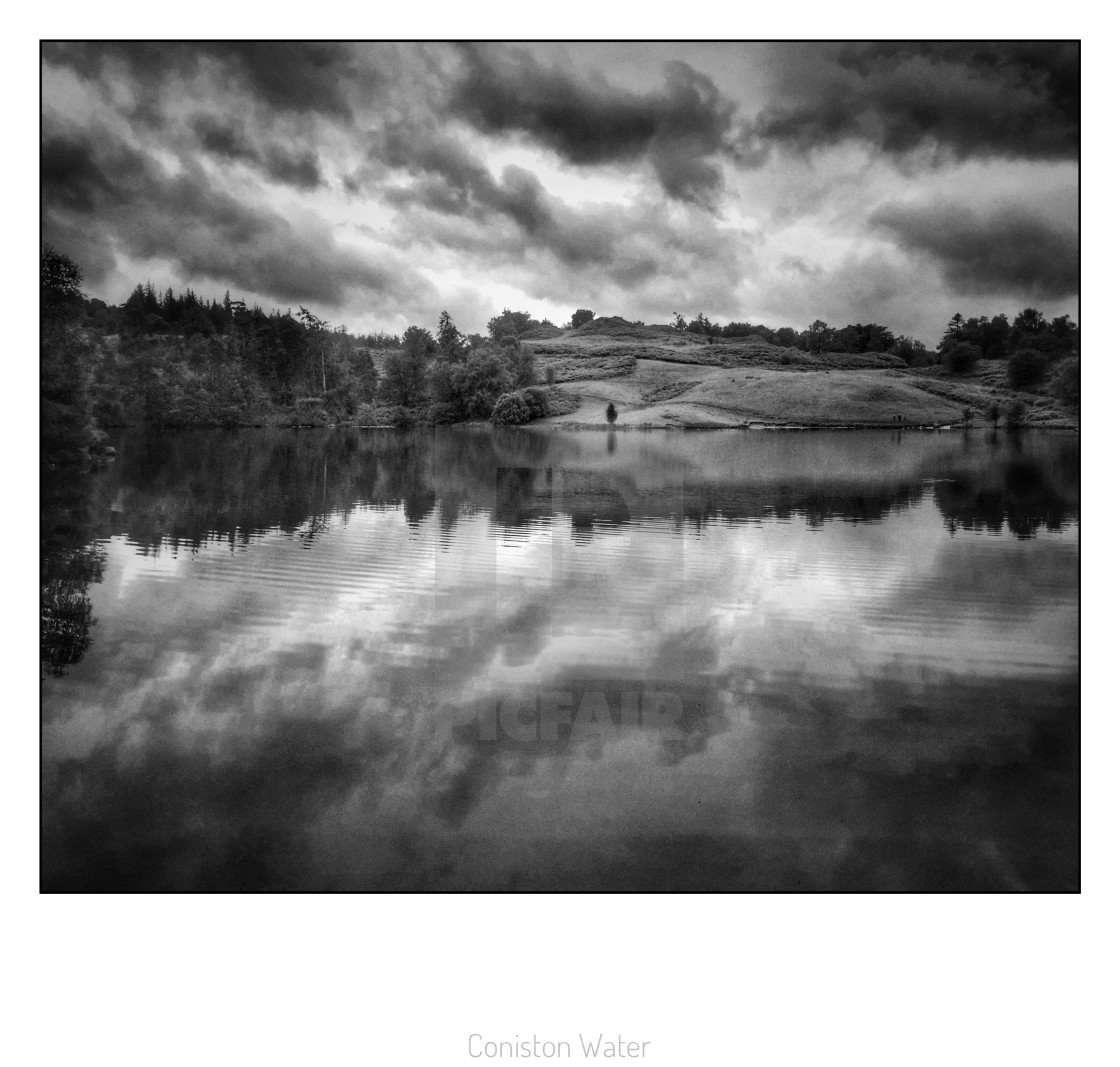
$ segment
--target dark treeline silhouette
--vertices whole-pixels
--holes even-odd
[[[970,371],[980,359],[1008,359],[1008,382],[1016,389],[1039,383],[1053,364],[1079,354],[1079,328],[1066,314],[1049,321],[1036,309],[1026,308],[1010,322],[1006,314],[965,318],[959,312],[953,316],[935,350],[930,352],[921,341],[906,335],[897,335],[884,325],[856,323],[838,329],[818,318],[803,332],[787,326],[776,329],[746,322],[712,323],[701,313],[689,322],[680,313],[674,313],[673,329],[716,338],[739,338],[755,336],[775,345],[811,352],[880,353],[895,355],[914,367],[944,364],[953,372]],[[1067,372],[1059,386],[1061,399],[1076,402],[1078,373]],[[1022,352],[1030,352],[1030,356],[1015,359]]]
[[[831,327],[823,319],[817,319],[805,330],[799,331],[790,325],[772,329],[766,325],[732,321],[724,325],[712,322],[701,313],[689,322],[679,313],[674,313],[672,327],[678,331],[704,335],[710,338],[743,338],[755,336],[773,345],[815,353],[827,351],[853,354],[884,353],[898,356],[913,366],[931,361],[931,355],[922,342],[906,335],[897,335],[887,327],[872,323],[848,325],[842,328]]]
[[[444,310],[435,331],[413,324],[400,335],[355,336],[303,307],[266,313],[226,294],[221,300],[139,284],[118,308],[81,294],[81,269],[64,255],[44,245],[41,258],[42,460],[45,470],[85,464],[104,455],[106,428],[137,425],[158,429],[244,426],[405,425],[487,420],[500,424],[518,424],[574,409],[573,399],[554,387],[551,373],[540,387],[531,342],[559,336],[561,327],[508,308],[488,321],[486,335],[462,333]],[[689,323],[677,312],[670,328],[705,335],[709,339],[750,337],[812,353],[890,354],[915,367],[943,361],[951,372],[969,370],[979,358],[1007,358],[1006,378],[1012,388],[1032,388],[1046,381],[1065,403],[1079,401],[1078,330],[1066,315],[1050,321],[1028,307],[1015,320],[954,317],[934,354],[919,341],[873,323],[833,328],[819,318],[803,331],[735,321],[722,326],[699,314]],[[590,308],[577,309],[563,329],[594,330],[605,322],[644,332],[645,324],[598,318]]]
[[[119,308],[81,294],[81,269],[63,254],[44,245],[41,256],[43,466],[48,470],[87,462],[96,455],[107,428],[138,425],[159,429],[256,425],[305,426],[336,424],[399,425],[490,419],[504,397],[503,415],[494,421],[521,422],[549,413],[548,395],[531,389],[538,381],[532,354],[520,339],[537,331],[558,331],[552,324],[509,309],[489,320],[487,336],[461,333],[444,311],[435,334],[416,324],[399,335],[354,335],[305,309],[267,312],[230,297],[204,300],[191,290],[157,292],[151,284],[138,285]]]
[[[965,319],[959,312],[953,316],[938,344],[939,359],[954,373],[964,373],[972,370],[981,359],[1007,360],[1007,382],[1014,389],[1027,389],[1035,387],[1052,378],[1052,392],[1065,403],[1079,404],[1079,327],[1065,314],[1049,321],[1037,309],[1025,308],[1010,322],[1006,314],[1000,314],[990,319],[986,316]]]
[[[266,316],[259,306],[247,307],[243,301],[232,298],[228,289],[223,298],[202,299],[189,287],[182,293],[177,295],[171,287],[158,293],[150,282],[138,284],[124,303],[118,306],[109,305],[97,298],[84,299],[86,317],[90,325],[109,334],[209,336],[235,332],[249,320],[260,330],[267,321],[276,330],[282,320],[300,321],[290,308],[285,313],[275,310]],[[354,339],[357,344],[380,348],[400,348],[403,341],[399,335],[379,332],[367,335],[358,335]]]

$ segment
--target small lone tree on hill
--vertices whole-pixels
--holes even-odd
[[[609,402],[606,411],[606,417],[609,424],[613,427],[618,415],[617,411],[613,402]]]

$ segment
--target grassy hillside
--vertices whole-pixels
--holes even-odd
[[[898,415],[904,425],[960,425],[968,408],[976,425],[991,424],[990,408],[997,403],[1003,420],[1016,401],[1024,406],[1023,421],[1028,425],[1078,425],[1078,411],[1061,405],[1043,386],[1033,391],[1012,390],[1007,383],[1005,361],[985,361],[969,374],[951,375],[939,368],[910,369],[900,358],[883,353],[811,353],[772,345],[758,337],[715,339],[674,331],[670,327],[633,324],[617,318],[594,320],[575,330],[559,331],[554,337],[526,339],[543,378],[550,368],[554,377],[579,404],[574,412],[544,421],[555,423],[605,425],[605,406],[612,401],[619,411],[619,426],[894,425]]]
[[[559,331],[546,338],[537,337],[535,331],[523,338],[536,355],[551,358],[601,357],[625,353],[640,359],[656,359],[669,362],[726,367],[753,366],[785,366],[809,369],[832,368],[860,369],[871,368],[905,368],[905,363],[896,356],[880,353],[857,354],[841,353],[811,354],[801,350],[776,346],[757,336],[738,338],[708,338],[697,334],[676,331],[665,325],[649,326],[629,323],[617,318],[600,318],[587,323],[575,330]]]

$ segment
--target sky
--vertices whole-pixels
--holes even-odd
[[[652,323],[684,316],[805,328],[818,317],[835,326],[875,321],[933,345],[952,314],[1014,314],[1027,305],[1078,319],[1079,257],[1080,47],[1075,43],[767,43],[437,44],[96,42],[42,46],[42,236],[82,266],[87,294],[120,304],[139,281],[220,298],[226,290],[267,310],[304,307],[356,333],[434,325],[445,308],[464,331],[478,331],[505,306],[562,324],[577,307]]]

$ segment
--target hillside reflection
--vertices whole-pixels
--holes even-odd
[[[847,434],[567,434],[476,429],[429,432],[265,432],[120,438],[118,462],[86,483],[44,487],[43,886],[48,889],[493,888],[1076,888],[1078,877],[1077,541],[1079,452],[1076,437]],[[645,706],[673,711],[664,721],[636,715]],[[569,709],[549,727],[550,700]]]
[[[895,510],[918,502],[931,481],[945,520],[967,529],[997,530],[1006,522],[1017,533],[1056,528],[1078,515],[1079,443],[1074,436],[1029,442],[1011,437],[993,450],[953,435],[914,435],[893,452],[884,435],[812,434],[621,435],[540,433],[531,430],[443,429],[434,431],[262,431],[185,433],[161,436],[132,432],[122,436],[119,461],[94,479],[96,537],[122,533],[138,546],[154,549],[167,543],[191,548],[216,537],[243,540],[268,528],[292,532],[318,516],[344,517],[360,505],[401,506],[410,523],[420,523],[437,508],[450,524],[461,509],[487,510],[500,525],[518,526],[556,510],[609,523],[624,524],[633,516],[673,518],[698,528],[714,519],[739,520],[803,517],[813,524],[829,520],[878,521]],[[553,473],[565,471],[562,497],[553,492]]]
[[[676,437],[667,448],[647,435],[623,436],[623,454],[616,459],[618,435],[543,434],[514,428],[427,431],[270,431],[157,434],[134,431],[121,435],[118,463],[93,477],[52,477],[42,486],[41,551],[44,672],[58,677],[82,657],[92,638],[87,586],[100,580],[104,555],[97,542],[121,534],[142,553],[197,548],[216,539],[243,546],[268,529],[296,534],[309,549],[323,530],[361,506],[399,507],[412,527],[436,512],[449,534],[462,514],[483,511],[502,529],[525,527],[557,513],[571,516],[571,537],[582,540],[640,519],[659,518],[699,531],[712,521],[804,520],[813,527],[828,521],[874,522],[921,501],[930,484],[948,530],[1000,532],[1005,526],[1021,538],[1077,520],[1079,509],[1079,443],[1074,437],[1034,443],[1025,451],[1021,434],[978,448],[975,439],[917,437],[905,464],[883,463],[882,435],[812,435],[807,449],[803,439],[761,434],[722,434],[715,474]],[[825,470],[798,470],[797,455],[826,452],[830,461]]]

